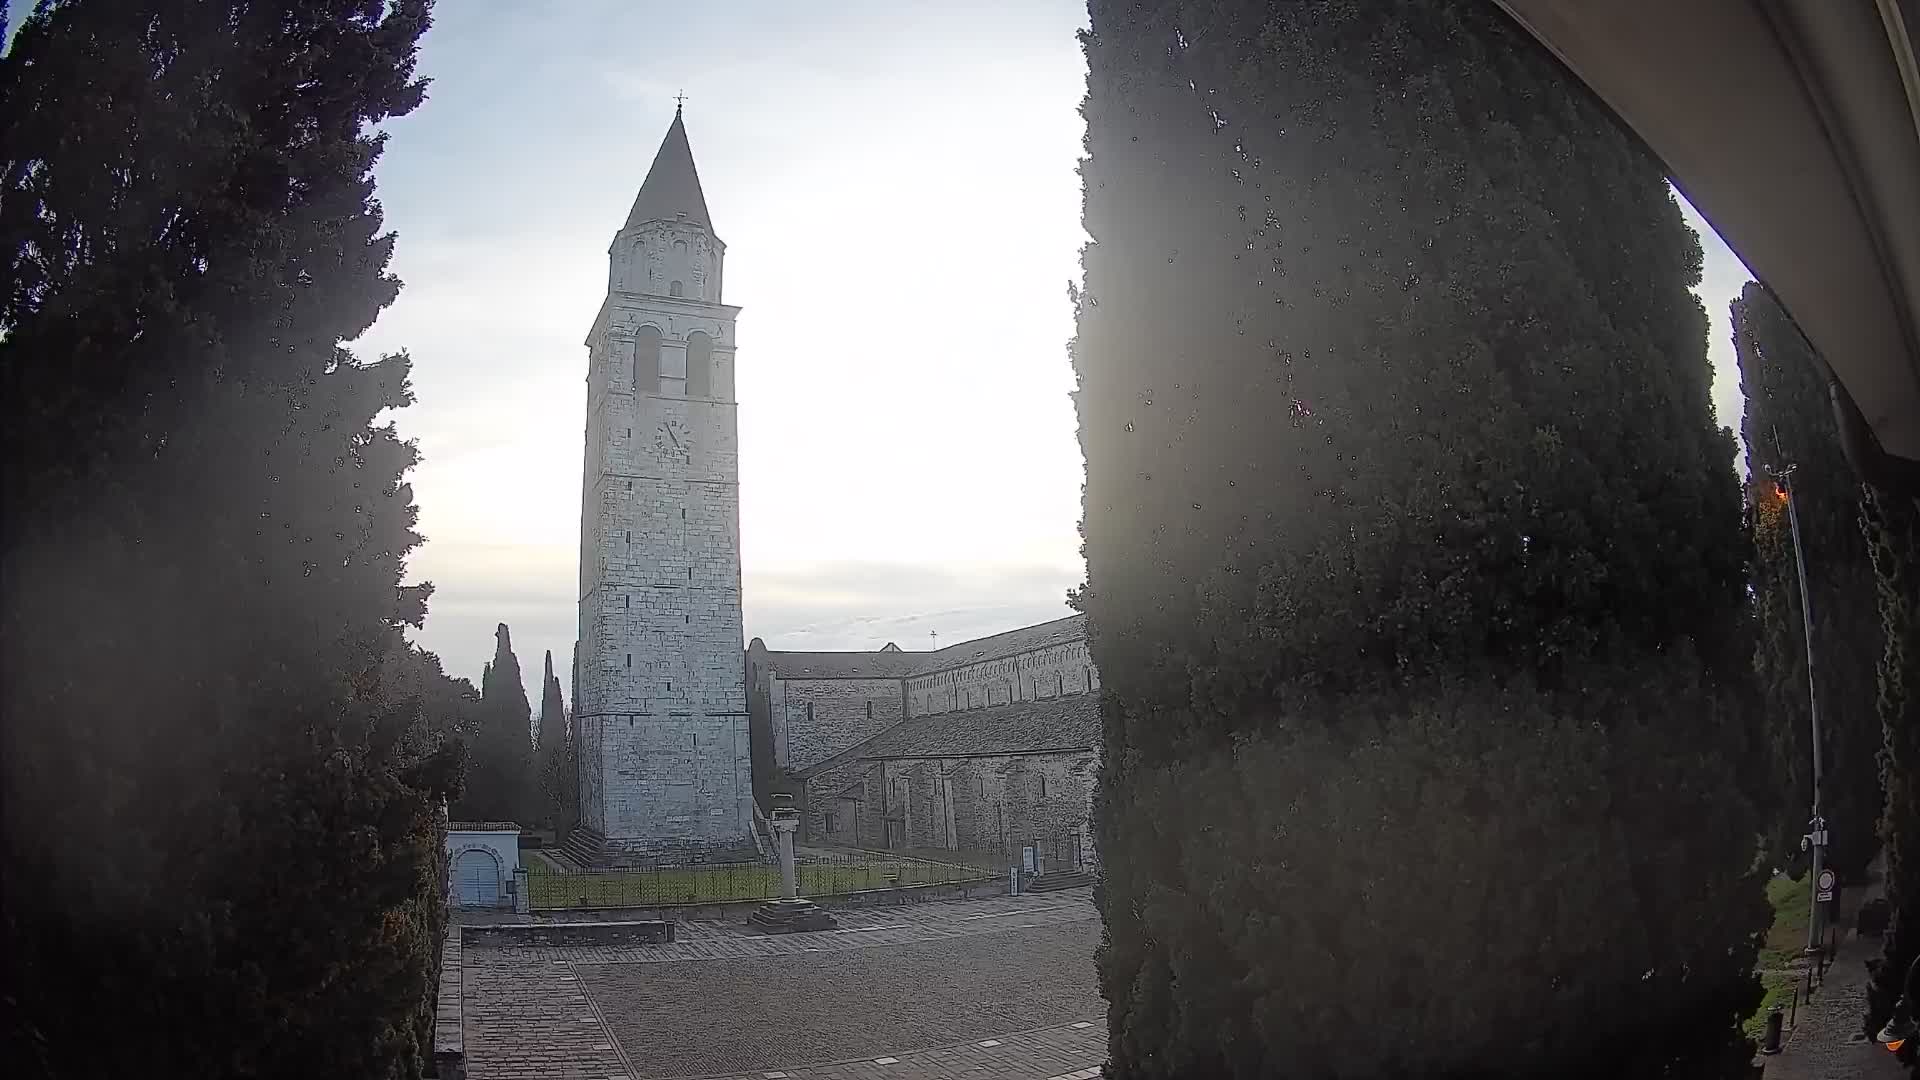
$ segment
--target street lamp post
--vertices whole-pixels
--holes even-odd
[[[1812,753],[1812,792],[1809,831],[1803,838],[1803,845],[1810,853],[1809,879],[1811,905],[1806,952],[1810,956],[1819,952],[1821,902],[1819,884],[1828,836],[1821,808],[1822,754],[1821,724],[1816,683],[1814,647],[1808,580],[1795,499],[1791,484],[1792,464],[1772,470],[1787,505],[1791,535],[1795,556],[1805,642]]]

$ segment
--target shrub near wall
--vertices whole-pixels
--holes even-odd
[[[1478,3],[1127,4],[1091,3],[1085,275],[1074,354],[1087,481],[1084,519],[1093,659],[1106,678],[1100,841],[1107,939],[1099,958],[1114,1075],[1535,1076],[1736,1075],[1748,1056],[1736,1026],[1759,996],[1750,968],[1767,911],[1753,867],[1759,823],[1735,779],[1761,752],[1735,705],[1750,689],[1742,584],[1745,550],[1731,439],[1710,414],[1705,314],[1691,294],[1702,258],[1657,166],[1490,8]]]

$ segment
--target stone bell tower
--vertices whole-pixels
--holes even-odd
[[[734,373],[736,308],[721,303],[725,245],[716,236],[678,109],[629,214],[610,244],[607,294],[585,342],[589,351],[580,559],[576,704],[582,837],[568,846],[578,854],[634,863],[723,858],[754,853],[749,741],[743,665],[737,426]]]

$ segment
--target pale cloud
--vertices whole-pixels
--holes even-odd
[[[799,649],[876,649],[891,641],[908,650],[929,649],[935,632],[944,645],[1070,614],[1065,602],[1065,591],[1081,582],[1078,565],[1015,565],[954,567],[878,562],[806,565],[789,571],[750,573],[746,582],[748,633],[763,637],[771,647]]]

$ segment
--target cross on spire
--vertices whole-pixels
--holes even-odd
[[[686,96],[683,90],[675,95],[676,105],[676,115],[678,116],[682,109]]]

